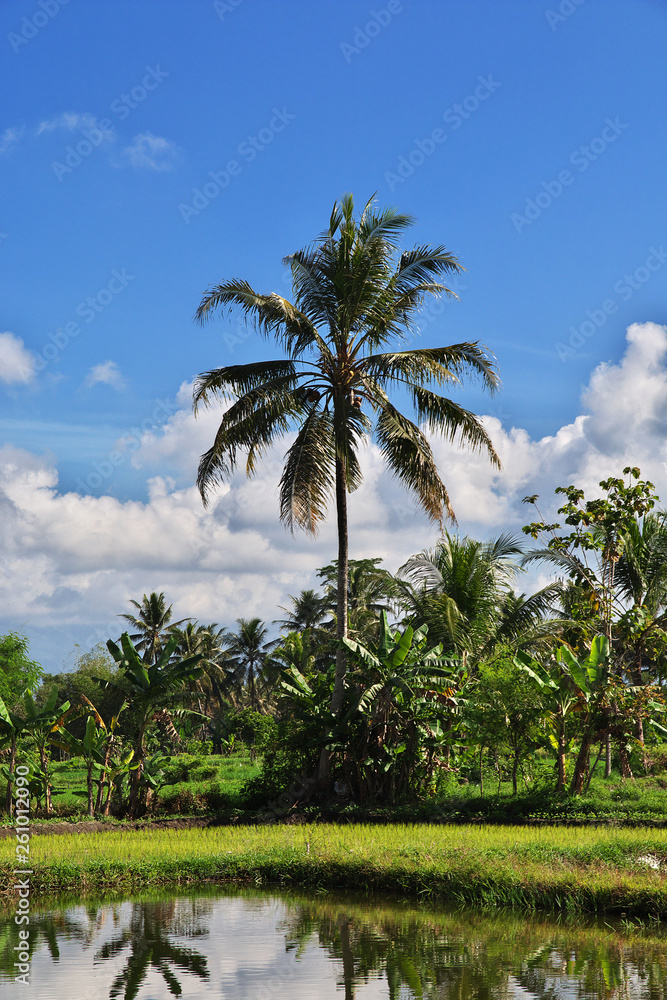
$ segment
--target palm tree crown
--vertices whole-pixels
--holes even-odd
[[[136,649],[143,652],[144,662],[151,663],[155,662],[159,656],[166,640],[171,632],[188,620],[186,618],[172,623],[173,612],[172,605],[167,606],[164,592],[152,592],[148,597],[144,593],[141,603],[131,599],[129,603],[139,612],[137,616],[130,613],[118,615],[131,624],[138,631],[130,637]]]
[[[280,486],[280,518],[292,531],[297,526],[315,534],[331,499],[335,496],[338,527],[338,637],[347,633],[347,497],[363,480],[357,451],[361,442],[372,434],[392,473],[414,492],[427,517],[439,523],[454,512],[425,433],[390,402],[388,389],[402,387],[409,394],[418,418],[428,429],[486,452],[497,466],[500,461],[479,419],[459,404],[434,392],[430,386],[458,385],[463,374],[476,374],[490,391],[499,385],[492,361],[477,343],[411,350],[382,352],[387,343],[405,338],[426,295],[454,294],[439,278],[462,270],[456,258],[443,246],[418,246],[399,254],[398,239],[414,220],[389,208],[378,210],[371,199],[356,219],[351,194],[335,204],[326,231],[311,245],[284,258],[292,273],[293,303],[275,293],[259,294],[245,280],[231,279],[206,292],[195,315],[203,323],[218,309],[236,307],[267,337],[274,337],[287,355],[282,359],[218,368],[199,375],[194,388],[194,410],[220,399],[233,401],[224,414],[213,445],[201,458],[197,481],[205,503],[212,487],[228,480],[236,470],[240,451],[246,454],[246,474],[253,475],[258,460],[284,433],[297,432],[287,451]],[[340,711],[346,665],[342,648],[338,655],[332,710]]]

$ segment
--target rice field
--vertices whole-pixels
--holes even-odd
[[[583,912],[658,915],[667,913],[667,830],[552,827],[357,825],[317,824],[205,828],[179,831],[146,830],[56,836],[43,834],[32,838],[30,858],[33,892],[65,892],[149,886],[235,882],[397,892],[406,896],[568,913]],[[4,894],[13,892],[14,841],[9,837],[0,843],[0,885]]]

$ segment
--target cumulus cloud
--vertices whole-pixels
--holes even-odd
[[[98,132],[107,140],[112,140],[115,136],[114,130],[109,126],[102,128],[96,116],[86,112],[64,112],[50,119],[42,121],[35,130],[35,135],[39,136],[46,132],[52,132],[57,130]]]
[[[127,164],[135,168],[152,170],[160,172],[171,170],[179,160],[180,148],[174,143],[164,138],[156,136],[149,131],[135,136],[130,145],[123,149],[122,155]]]
[[[3,155],[14,150],[21,140],[25,132],[24,126],[12,126],[5,129],[0,138],[0,155]]]
[[[25,384],[33,380],[36,371],[34,357],[25,347],[22,339],[9,332],[2,332],[0,336],[0,381],[6,384],[21,383]]]
[[[109,360],[95,365],[88,373],[83,383],[85,388],[90,388],[99,383],[106,384],[119,391],[125,387],[126,383],[117,364],[113,360]]]
[[[206,510],[193,483],[198,457],[212,442],[221,411],[206,411],[195,421],[190,408],[191,386],[183,385],[179,395],[180,409],[133,441],[133,462],[150,476],[148,499],[142,502],[58,492],[58,470],[47,460],[8,446],[0,450],[0,601],[7,615],[40,626],[90,623],[92,642],[119,632],[117,614],[127,607],[128,598],[163,589],[179,617],[187,615],[228,625],[252,612],[270,621],[288,594],[317,584],[313,571],[336,557],[336,529],[333,509],[317,540],[298,532],[292,537],[278,521],[277,489],[287,440],[270,449],[252,481],[241,472],[222,488]],[[497,416],[485,417],[486,426],[503,461],[503,470],[494,470],[483,455],[472,455],[436,438],[432,444],[463,532],[486,538],[507,530],[517,532],[534,514],[521,501],[526,494],[541,493],[543,509],[549,517],[560,503],[553,488],[575,482],[591,497],[598,495],[598,480],[637,464],[667,504],[667,328],[648,323],[629,327],[625,354],[619,362],[596,367],[582,396],[583,412],[551,435],[535,441],[524,428],[505,429]],[[362,450],[363,484],[350,498],[350,552],[354,558],[380,555],[393,571],[410,555],[434,542],[438,530],[421,515],[415,502],[388,473],[377,448],[371,444]]]

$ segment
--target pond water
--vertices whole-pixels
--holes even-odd
[[[308,1000],[333,998],[486,1000],[490,998],[562,1000],[585,998],[667,1000],[667,930],[658,926],[637,931],[619,924],[561,924],[538,917],[528,920],[510,914],[444,910],[397,901],[254,891],[199,891],[188,894],[156,894],[127,899],[71,901],[31,909],[29,983],[14,982],[17,935],[13,908],[0,913],[0,997],[33,1000],[164,1000],[174,996],[223,1000]]]

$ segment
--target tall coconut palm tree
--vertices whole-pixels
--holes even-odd
[[[399,239],[414,219],[391,208],[377,209],[372,198],[355,219],[353,197],[348,194],[334,205],[327,229],[309,246],[284,258],[291,270],[293,302],[275,293],[260,294],[246,281],[234,278],[211,288],[203,297],[195,316],[203,324],[218,310],[238,309],[266,337],[274,337],[286,353],[282,359],[218,368],[199,375],[194,388],[194,412],[218,400],[233,401],[223,416],[214,443],[199,461],[198,484],[204,503],[215,484],[229,481],[237,467],[240,452],[246,453],[245,472],[251,477],[259,460],[276,440],[293,430],[297,435],[288,448],[280,484],[280,517],[287,527],[315,532],[335,496],[338,536],[337,632],[339,640],[347,635],[348,495],[362,483],[358,446],[372,434],[392,473],[414,494],[428,518],[438,523],[454,513],[425,432],[391,403],[387,390],[399,388],[406,392],[426,429],[488,453],[494,465],[500,462],[480,419],[457,403],[434,392],[430,386],[458,386],[464,374],[476,375],[487,389],[495,390],[499,381],[491,359],[477,342],[410,350],[382,349],[408,335],[427,295],[454,294],[439,278],[463,270],[456,257],[443,246],[418,245],[399,254]],[[341,644],[336,656],[336,674],[331,707],[337,715],[342,707],[345,673],[345,653]]]
[[[257,702],[256,695],[256,682],[261,673],[263,664],[270,651],[276,647],[277,641],[266,641],[268,630],[260,618],[256,617],[251,619],[237,618],[238,631],[234,633],[228,633],[223,640],[223,644],[229,655],[228,663],[230,667],[237,670],[239,675],[247,681],[250,694],[250,706],[255,711]]]
[[[183,629],[174,626],[171,632],[179,637],[175,652],[175,659],[183,659],[197,654],[201,654],[200,667],[203,673],[189,684],[191,692],[196,697],[199,711],[205,714],[209,712],[211,699],[216,699],[220,707],[225,704],[225,688],[231,681],[232,671],[226,667],[227,654],[224,649],[224,642],[227,632],[216,623],[208,625],[200,625],[196,622],[188,622]],[[202,706],[202,695],[204,702]]]
[[[303,589],[298,596],[288,595],[292,604],[292,609],[279,606],[286,614],[286,618],[274,620],[273,624],[277,625],[288,632],[306,629],[312,630],[321,625],[328,616],[329,612],[329,606],[326,598],[319,594],[313,589]]]
[[[143,652],[144,663],[154,663],[159,656],[166,640],[171,632],[183,624],[187,619],[172,622],[172,605],[167,606],[164,592],[159,593],[153,592],[147,597],[144,593],[141,603],[131,599],[129,603],[139,612],[136,616],[130,613],[118,615],[129,622],[137,632],[130,637],[136,649]]]

